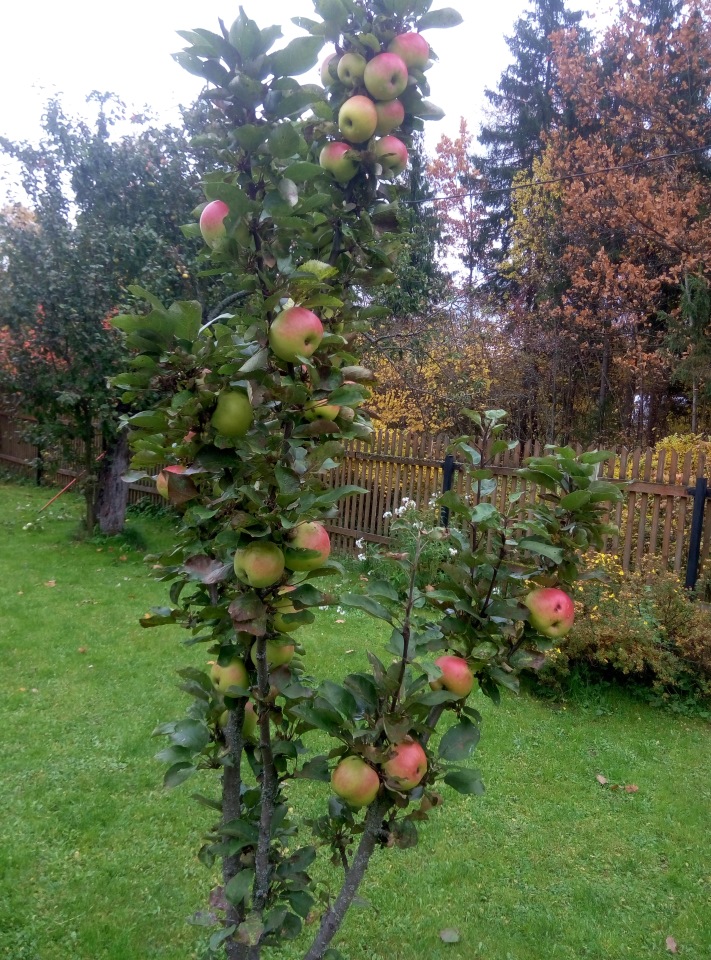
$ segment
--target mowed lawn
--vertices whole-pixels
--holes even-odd
[[[8,484],[0,486],[0,956],[9,960],[182,960],[204,956],[205,933],[185,920],[203,907],[216,876],[198,863],[195,855],[212,813],[189,799],[196,790],[215,793],[214,778],[195,778],[172,793],[161,789],[162,767],[151,758],[163,743],[149,738],[157,722],[180,716],[187,699],[176,688],[175,668],[206,661],[205,650],[180,647],[180,630],[142,630],[136,621],[152,605],[166,601],[165,587],[153,581],[140,551],[121,544],[72,541],[80,508],[77,500],[64,497],[36,520],[48,491]],[[673,940],[682,958],[711,958],[711,736],[707,724],[651,709],[614,691],[560,706],[509,696],[498,709],[481,698],[483,737],[474,763],[482,769],[488,793],[482,798],[461,798],[444,787],[445,803],[422,829],[418,849],[379,852],[362,892],[372,907],[353,909],[337,945],[348,960],[563,960],[667,957]],[[364,665],[366,648],[378,649],[381,632],[363,613],[323,611],[314,627],[303,633],[309,668],[316,674],[338,676]],[[328,785],[300,783],[292,789],[293,802],[313,814],[324,807]],[[153,547],[170,539],[168,523],[135,518],[131,523]],[[445,945],[438,936],[443,928],[456,928],[461,941]],[[276,954],[285,960],[301,955],[295,945]],[[610,789],[610,784],[637,787],[636,793]]]

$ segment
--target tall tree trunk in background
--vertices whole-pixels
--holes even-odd
[[[607,405],[609,385],[609,376],[611,353],[611,349],[609,327],[609,322],[605,322],[604,328],[598,401],[597,422],[597,431],[600,435],[603,429],[605,417],[605,410]]]
[[[698,380],[694,375],[692,387],[692,407],[691,430],[692,434],[696,434],[698,427],[698,396],[699,392],[698,387]]]
[[[117,535],[123,530],[128,499],[128,486],[121,477],[128,470],[129,458],[128,432],[123,430],[108,444],[99,469],[96,488],[96,516],[101,533],[110,536]]]

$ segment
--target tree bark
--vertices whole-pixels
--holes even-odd
[[[101,534],[112,536],[121,533],[124,527],[128,496],[128,486],[122,479],[123,474],[127,471],[129,463],[129,453],[128,434],[125,430],[120,432],[113,442],[109,444],[100,466],[96,484],[96,516]]]

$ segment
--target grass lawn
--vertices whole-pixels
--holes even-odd
[[[166,601],[165,587],[152,581],[139,551],[126,544],[72,541],[81,507],[76,499],[64,497],[35,520],[48,491],[0,484],[0,956],[9,960],[183,960],[202,957],[203,931],[185,924],[186,917],[203,907],[214,878],[195,858],[201,832],[213,817],[189,798],[194,789],[215,790],[196,778],[172,793],[161,789],[162,767],[151,758],[163,744],[148,736],[156,723],[179,716],[187,699],[176,690],[175,667],[205,662],[205,650],[179,647],[180,631],[167,628],[143,631],[136,622],[149,606]],[[645,707],[620,693],[593,694],[564,707],[509,696],[499,709],[480,699],[485,728],[476,760],[489,791],[483,798],[462,798],[445,788],[445,804],[422,830],[418,849],[378,853],[363,891],[373,909],[353,909],[337,945],[349,960],[606,960],[667,957],[666,937],[674,937],[681,957],[709,960],[711,954],[711,736],[707,725]],[[338,675],[363,665],[365,648],[379,645],[378,626],[361,612],[324,612],[304,636],[313,673]],[[166,524],[138,517],[130,522],[152,549],[171,535]],[[328,795],[328,785],[299,783],[292,793],[315,813]],[[598,773],[614,784],[638,786],[637,792],[612,791],[596,782]],[[460,931],[460,943],[442,944],[438,932],[448,926]],[[280,960],[294,960],[300,953],[294,947],[279,954]]]

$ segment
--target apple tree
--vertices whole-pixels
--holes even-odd
[[[315,0],[315,17],[294,19],[307,34],[274,51],[280,28],[261,29],[241,11],[230,29],[189,31],[180,63],[209,82],[206,96],[218,115],[222,168],[206,175],[199,227],[209,252],[209,271],[224,278],[223,310],[205,321],[199,304],[181,300],[168,307],[147,293],[145,313],[115,318],[134,354],[129,369],[115,379],[127,403],[145,406],[131,417],[134,476],[158,472],[158,488],[182,513],[182,533],[172,549],[156,560],[160,578],[169,584],[169,603],[143,616],[143,626],[180,625],[189,644],[205,646],[207,667],[179,670],[189,702],[185,716],[158,726],[168,787],[214,773],[215,790],[197,798],[217,815],[199,855],[204,864],[222,868],[210,949],[233,960],[254,959],[294,938],[306,960],[340,956],[332,944],[377,847],[413,847],[420,823],[441,803],[440,782],[466,795],[482,792],[481,776],[467,764],[479,738],[480,714],[466,698],[478,687],[493,698],[566,627],[549,595],[523,603],[533,586],[564,597],[577,572],[577,556],[601,536],[601,507],[616,489],[595,479],[595,456],[558,449],[528,465],[525,477],[546,493],[523,519],[515,495],[498,507],[486,502],[494,482],[485,458],[506,447],[504,413],[468,414],[472,432],[453,447],[471,480],[472,497],[450,492],[440,502],[451,523],[424,522],[405,508],[397,522],[413,527],[412,550],[389,557],[406,572],[397,583],[371,580],[363,594],[333,595],[324,584],[343,570],[331,554],[327,527],[339,501],[359,488],[334,486],[330,477],[349,440],[369,438],[371,430],[364,408],[372,376],[357,355],[358,336],[382,316],[370,293],[391,280],[401,238],[399,203],[411,136],[441,112],[430,102],[426,71],[432,52],[420,31],[460,21],[451,9],[430,10],[431,0]],[[383,653],[368,652],[369,671],[318,680],[309,674],[309,630],[317,608],[335,601],[361,609],[381,622],[389,639]],[[450,559],[435,590],[419,590],[417,572],[422,552],[431,540],[445,545]],[[323,813],[308,821],[292,808],[291,784],[305,778],[323,799]],[[343,873],[339,892],[330,898],[314,880],[313,864],[325,852]],[[295,80],[315,65],[326,45],[321,85]],[[320,920],[309,944],[303,922],[314,915]]]

